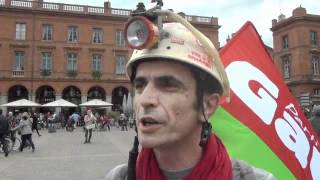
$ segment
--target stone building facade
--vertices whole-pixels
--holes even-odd
[[[306,108],[306,110],[310,110],[314,104],[320,104],[320,40],[319,36],[320,32],[320,16],[318,15],[307,14],[306,8],[298,7],[292,11],[292,16],[287,18],[281,14],[278,18],[278,20],[274,19],[272,21],[272,26],[274,51],[273,56],[274,62],[282,74],[283,78],[288,86],[292,93],[300,103],[301,106]]]
[[[126,45],[124,37],[124,26],[130,15],[131,10],[125,9],[112,8],[109,1],[104,3],[104,7],[98,7],[53,3],[43,2],[42,0],[34,1],[12,0],[0,0],[0,19],[1,25],[0,34],[0,104],[24,98],[43,104],[62,98],[77,104],[96,98],[113,103],[116,110],[121,109],[122,100],[132,89],[125,73],[125,65],[131,54],[131,50]],[[218,34],[218,19],[214,17],[191,16],[180,13],[190,22],[212,40],[215,46],[219,47]]]

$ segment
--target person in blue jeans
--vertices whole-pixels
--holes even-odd
[[[84,144],[89,143],[91,143],[92,132],[93,126],[96,120],[97,120],[96,117],[95,117],[90,109],[89,110],[88,108],[87,113],[84,118],[85,126],[85,140]],[[88,136],[89,134],[89,138]]]

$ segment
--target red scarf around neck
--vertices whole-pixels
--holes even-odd
[[[191,173],[184,178],[184,180],[232,180],[232,166],[231,161],[224,146],[218,137],[212,134],[209,139],[208,143],[204,150],[204,153],[200,161],[193,169]],[[139,155],[137,162],[136,167],[137,180],[166,180],[166,178],[161,172],[154,154],[151,149],[143,148]]]

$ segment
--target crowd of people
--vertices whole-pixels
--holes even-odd
[[[128,130],[127,126],[133,127],[135,125],[129,124],[129,118],[123,114],[113,117],[109,114],[105,113],[100,115],[99,112],[93,112],[93,110],[89,109],[83,114],[78,113],[74,112],[69,115],[65,115],[64,113],[59,113],[57,114],[49,112],[45,113],[37,113],[19,112],[15,114],[11,111],[6,114],[8,115],[2,115],[2,109],[0,109],[0,141],[5,157],[8,157],[9,151],[9,147],[6,138],[9,137],[14,144],[17,134],[21,136],[21,143],[19,149],[22,152],[25,146],[28,145],[32,148],[32,152],[36,151],[35,150],[35,146],[33,142],[32,137],[33,132],[36,132],[39,137],[41,136],[39,129],[48,129],[48,133],[53,129],[64,128],[68,131],[72,131],[78,127],[83,127],[85,134],[85,144],[91,142],[92,134],[92,130],[103,130],[110,131],[112,127],[118,128],[123,131]]]
[[[32,138],[32,133],[35,129],[39,135],[37,136],[41,136],[36,126],[37,126],[37,118],[33,116],[30,116],[30,114],[26,112],[22,113],[15,117],[12,112],[9,112],[7,116],[2,115],[2,109],[0,109],[0,138],[2,146],[2,149],[5,155],[5,157],[8,157],[9,151],[8,147],[9,148],[6,138],[8,135],[13,143],[16,141],[16,133],[18,130],[18,133],[21,137],[21,144],[19,147],[19,151],[22,152],[25,147],[27,143],[32,147],[32,152],[36,151],[35,150],[35,147]]]

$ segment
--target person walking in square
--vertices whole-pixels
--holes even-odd
[[[102,117],[101,115],[101,123],[103,128],[107,127],[108,131],[110,131],[110,127],[111,117],[106,114],[105,113]]]
[[[26,144],[26,142],[27,140],[30,144],[32,148],[32,152],[36,151],[35,150],[35,147],[32,138],[32,122],[33,122],[32,118],[30,118],[28,113],[26,112],[25,111],[22,115],[22,119],[17,127],[13,128],[12,131],[15,131],[19,129],[21,133],[21,137],[22,141],[21,145],[19,149],[20,152],[22,152]]]
[[[92,130],[95,126],[95,124],[94,124],[97,119],[96,118],[90,109],[89,110],[88,108],[87,113],[84,118],[85,128],[85,140],[84,144],[89,143],[91,143],[92,131]]]
[[[11,129],[15,128],[18,124],[16,119],[13,114],[14,113],[10,111],[8,114],[7,119],[9,123],[10,129],[10,137],[14,145],[16,139],[15,135],[16,135],[15,131],[11,131]]]
[[[35,129],[39,137],[42,135],[39,133],[38,126],[38,118],[36,113],[33,113],[31,117],[32,119],[32,133]]]
[[[10,133],[9,129],[10,129],[9,123],[7,119],[2,113],[3,112],[1,108],[0,110],[0,141],[2,145],[2,149],[5,155],[5,157],[8,157],[9,152],[8,149],[8,144],[5,138],[7,135],[8,137],[9,131]]]
[[[121,114],[119,118],[119,121],[121,128],[122,131],[128,131],[127,126],[127,116],[126,118],[125,114]]]

